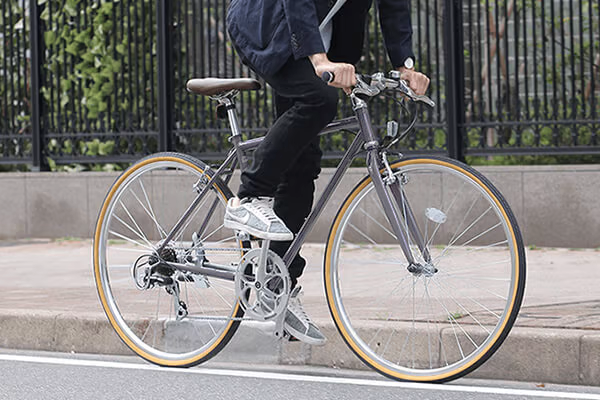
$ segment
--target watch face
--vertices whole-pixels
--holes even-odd
[[[405,68],[409,69],[413,69],[414,67],[414,60],[411,58],[407,58],[404,64]]]

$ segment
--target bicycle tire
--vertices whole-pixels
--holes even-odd
[[[497,189],[479,172],[460,162],[440,157],[413,157],[394,163],[391,167],[398,179],[404,179],[403,189],[410,205],[414,206],[421,230],[427,232],[431,224],[431,237],[425,236],[434,261],[437,253],[438,265],[419,276],[408,271],[405,259],[395,264],[383,257],[381,253],[405,258],[395,240],[394,246],[378,247],[364,238],[380,230],[380,237],[393,235],[387,219],[381,214],[363,212],[363,204],[376,204],[368,196],[376,196],[370,175],[358,183],[341,206],[330,230],[325,253],[324,283],[329,309],[338,331],[348,346],[365,364],[384,375],[396,380],[441,383],[462,377],[479,367],[495,353],[509,333],[517,317],[524,293],[526,268],[525,253],[517,222],[508,204]],[[481,207],[474,201],[453,236],[450,227],[433,229],[430,218],[436,219],[440,226],[457,221],[451,214],[458,195],[463,192],[484,199],[493,212],[485,211],[484,215],[470,225],[464,222],[472,211]],[[355,287],[365,285],[365,291],[382,293],[392,286],[389,297],[395,297],[395,292],[408,285],[404,299],[369,301],[369,307],[380,309],[389,301],[390,315],[368,310]],[[460,248],[456,239],[459,229],[474,230],[493,220],[495,215],[503,229],[493,229],[481,237],[468,235],[476,238]],[[496,261],[473,269],[465,268],[478,263],[476,254],[493,256]],[[418,182],[430,179],[434,201],[418,195],[426,187]],[[487,235],[506,236],[506,243],[496,241],[486,248],[483,240]],[[497,288],[507,289],[504,307],[491,307],[505,300],[494,298]],[[444,249],[436,248],[440,230],[447,231],[439,235],[452,238]],[[451,270],[456,266],[445,259],[454,253],[454,259],[465,259],[458,270]],[[455,195],[448,186],[455,180],[464,183]],[[480,288],[484,301],[475,300],[470,292]],[[413,343],[412,363],[406,353],[407,342]],[[411,236],[411,251],[418,255],[416,241]],[[457,290],[458,278],[466,280],[467,285]],[[448,305],[458,308],[463,315],[453,314]],[[473,351],[465,355],[469,341],[473,341]],[[366,244],[356,246],[351,239],[360,243],[361,234]],[[380,272],[383,278],[377,281],[373,271]],[[498,260],[500,256],[510,255],[510,260]],[[372,265],[369,273],[364,272],[367,263]],[[484,340],[477,339],[486,335],[485,330],[490,332]],[[473,276],[478,272],[485,273],[482,277]],[[498,278],[509,272],[510,278]],[[499,315],[496,323],[491,314]],[[433,301],[435,293],[439,296],[437,302]],[[450,360],[458,352],[457,361]],[[442,277],[451,283],[442,284]],[[453,197],[454,205],[446,202]],[[388,341],[381,340],[384,332]],[[395,335],[403,338],[403,342],[398,341]],[[416,182],[410,189],[411,179]],[[386,269],[386,262],[393,267]]]
[[[139,356],[154,364],[170,367],[190,367],[206,361],[216,355],[228,343],[235,333],[244,314],[235,297],[229,304],[216,281],[198,275],[175,279],[178,288],[185,287],[186,307],[194,307],[203,314],[192,319],[193,310],[179,322],[172,318],[170,305],[168,317],[163,316],[167,312],[159,305],[163,286],[137,293],[132,290],[132,286],[124,272],[111,274],[113,270],[118,271],[119,265],[110,265],[111,256],[116,246],[130,246],[120,250],[141,253],[146,250],[139,245],[153,244],[148,225],[157,225],[154,234],[157,238],[166,236],[166,230],[160,226],[166,221],[173,224],[186,208],[172,210],[179,197],[195,197],[195,192],[191,194],[157,188],[161,185],[179,185],[186,188],[204,176],[213,177],[213,172],[206,164],[190,156],[176,153],[159,153],[142,159],[123,172],[112,186],[102,205],[96,225],[93,247],[94,276],[101,304],[111,325],[123,343]],[[156,321],[148,317],[149,312],[136,310],[128,304],[129,298],[136,299],[141,310],[146,303],[141,302],[140,295],[157,291]],[[214,204],[223,206],[232,195],[231,190],[218,178],[205,201],[214,193]],[[190,292],[196,301],[214,301],[209,305],[216,310],[231,307],[227,317],[211,320],[202,305],[190,304]],[[205,218],[214,218],[216,224],[222,223],[222,216],[216,214],[214,206],[210,209],[201,205],[189,221],[202,218],[201,212],[213,212]],[[237,259],[251,244],[232,238],[231,252]],[[173,216],[162,219],[155,210],[157,203],[165,205],[161,210],[168,210]],[[145,216],[146,220],[135,221],[136,209],[130,205],[131,210],[124,204],[136,204],[137,197],[139,215]],[[193,334],[210,338],[199,348],[194,348],[200,344]],[[118,227],[134,237],[121,241],[127,235],[115,232]],[[152,344],[146,343],[151,328],[155,337]],[[187,226],[178,241],[183,246]],[[218,230],[212,232],[213,237],[225,234]],[[171,250],[175,253],[182,250],[174,245]],[[159,200],[163,194],[176,196]],[[225,304],[214,303],[219,296]],[[223,247],[223,254],[230,251],[228,247]],[[116,243],[111,247],[110,240],[123,243]],[[134,194],[127,197],[127,189]],[[210,334],[209,329],[215,334],[211,340]],[[116,213],[119,205],[121,216]],[[140,184],[135,186],[138,176]],[[167,177],[161,180],[161,173]],[[213,257],[225,257],[220,254]],[[146,328],[141,338],[141,331]],[[121,295],[118,301],[116,295]]]

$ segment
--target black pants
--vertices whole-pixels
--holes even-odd
[[[318,134],[337,114],[338,90],[327,85],[317,76],[311,63],[307,58],[298,60],[292,58],[274,76],[262,76],[276,91],[275,101],[278,118],[264,140],[254,153],[254,160],[250,168],[242,173],[242,184],[238,194],[239,198],[262,196],[275,197],[274,210],[292,232],[297,234],[312,209],[315,186],[313,181],[319,176],[322,153],[319,147]],[[307,262],[298,253],[288,268],[294,287]],[[292,242],[272,242],[271,249],[282,257]]]

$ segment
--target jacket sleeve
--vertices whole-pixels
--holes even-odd
[[[296,59],[304,58],[317,53],[324,53],[325,49],[323,43],[319,30],[316,6],[313,0],[283,0],[286,19],[290,34],[291,46],[293,54]]]
[[[410,0],[379,0],[380,21],[382,28],[384,39],[389,56],[394,68],[404,66],[404,63],[407,58],[416,58],[412,49],[412,28],[411,17]]]

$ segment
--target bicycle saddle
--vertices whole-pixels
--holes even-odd
[[[201,79],[192,79],[187,82],[187,90],[190,92],[201,95],[212,96],[233,90],[257,90],[263,88],[260,82],[254,79],[245,78],[235,79],[205,78]]]

